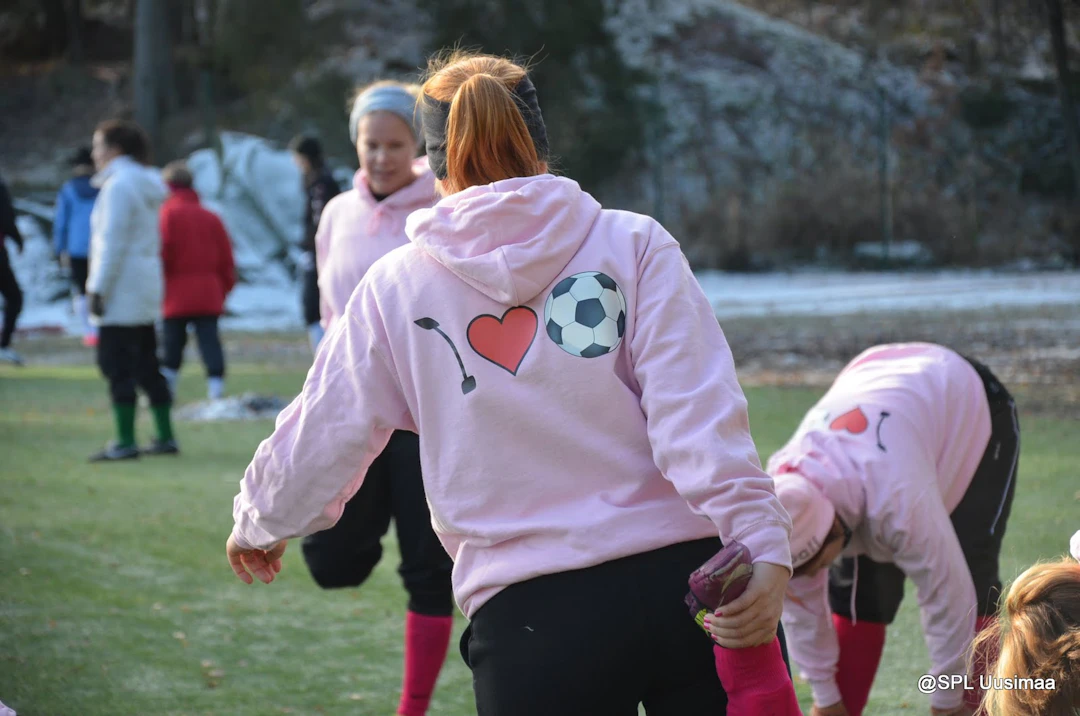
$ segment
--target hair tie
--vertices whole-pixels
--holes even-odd
[[[421,105],[422,124],[429,164],[437,179],[443,180],[447,178],[446,130],[451,104],[434,99],[425,93]],[[527,128],[538,156],[542,158],[547,156],[549,148],[545,125],[537,99],[536,88],[526,75],[513,90],[511,94]]]

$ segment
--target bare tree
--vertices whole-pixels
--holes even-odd
[[[1073,175],[1073,196],[1080,196],[1080,126],[1077,115],[1076,106],[1071,87],[1067,45],[1065,33],[1065,11],[1061,0],[1045,0],[1046,16],[1056,70],[1058,92],[1060,101],[1065,134]]]
[[[163,23],[163,4],[155,0],[137,0],[135,11],[134,52],[134,118],[148,134],[154,147],[158,148],[160,139],[161,103],[164,92],[161,81],[162,67],[161,56],[164,33],[161,28]]]

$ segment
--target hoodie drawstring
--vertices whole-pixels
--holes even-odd
[[[856,594],[858,581],[859,563],[858,557],[856,557],[854,561],[854,569],[852,587],[850,602],[850,610],[852,617],[852,624],[857,624],[856,601]]]

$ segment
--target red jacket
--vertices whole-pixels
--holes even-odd
[[[229,236],[221,220],[212,212],[202,207],[194,189],[174,189],[171,196],[163,203],[160,213],[160,226],[165,287],[163,312],[165,318],[219,316],[223,314],[225,299],[236,283],[235,267]]]

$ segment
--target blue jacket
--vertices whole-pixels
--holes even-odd
[[[84,258],[88,256],[90,233],[90,216],[99,190],[90,184],[90,176],[78,176],[67,181],[58,193],[55,210],[54,229],[54,250],[58,255],[65,252],[74,258]]]

